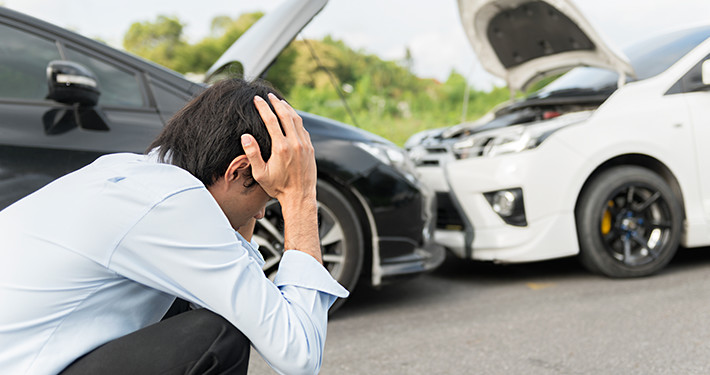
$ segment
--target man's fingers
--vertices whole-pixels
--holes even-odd
[[[287,137],[296,132],[296,128],[294,125],[295,120],[292,115],[291,111],[289,111],[290,106],[288,105],[273,94],[269,92],[268,96],[281,122],[284,132]]]
[[[285,132],[287,136],[295,136],[295,138],[300,143],[304,145],[311,145],[310,134],[305,129],[303,125],[303,120],[293,107],[289,103],[282,99],[280,101],[274,94],[269,94],[269,97],[277,112],[282,124],[285,128]]]
[[[293,107],[288,104],[285,100],[281,100],[282,104],[287,108],[291,115],[294,120],[294,126],[297,132],[301,138],[304,144],[310,145],[311,143],[310,135],[303,125],[303,120]]]
[[[279,125],[278,119],[265,100],[259,96],[254,96],[254,103],[261,117],[264,122],[273,142],[279,140],[277,139],[283,138],[283,134]]]
[[[253,136],[249,134],[243,134],[241,137],[242,146],[249,161],[252,167],[252,174],[256,180],[256,175],[261,175],[261,173],[265,168],[265,163],[261,155],[259,146]]]

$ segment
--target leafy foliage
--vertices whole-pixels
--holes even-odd
[[[414,62],[410,53],[400,62],[383,60],[374,55],[352,49],[343,42],[327,36],[322,40],[294,40],[279,56],[269,70],[265,78],[284,94],[295,108],[358,126],[402,145],[408,137],[419,131],[474,120],[511,96],[506,88],[495,88],[490,92],[477,91],[468,86],[464,76],[453,70],[445,82],[417,77],[409,70]],[[232,43],[264,14],[248,12],[235,19],[225,16],[214,17],[210,35],[194,44],[185,43],[182,35],[183,25],[177,18],[161,16],[154,22],[133,23],[124,38],[124,49],[182,73],[204,73]],[[462,120],[465,94],[469,91],[466,114]]]
[[[185,54],[188,45],[182,38],[183,25],[177,18],[160,15],[155,22],[138,22],[132,24],[124,37],[124,48],[138,55],[170,68],[175,69],[176,61]]]

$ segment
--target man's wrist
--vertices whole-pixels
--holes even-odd
[[[285,249],[295,249],[310,254],[317,260],[322,263],[321,251],[319,238],[317,216],[317,202],[314,195],[312,198],[306,198],[281,201],[282,213],[284,218],[285,234]]]

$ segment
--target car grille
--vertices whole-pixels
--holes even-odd
[[[437,216],[436,227],[440,229],[455,230],[461,230],[465,227],[463,221],[455,205],[451,198],[449,193],[443,193],[439,192],[436,193],[437,205]]]

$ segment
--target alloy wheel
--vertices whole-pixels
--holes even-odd
[[[638,183],[623,186],[615,190],[611,195],[602,213],[600,234],[607,250],[614,259],[628,266],[640,266],[654,261],[659,255],[659,250],[671,239],[671,214],[669,205],[663,196],[661,192],[648,185]]]
[[[265,260],[264,271],[269,278],[274,278],[284,251],[284,224],[280,206],[277,200],[273,200],[266,205],[264,218],[257,221],[254,233],[254,239],[259,245],[259,250]],[[318,226],[324,265],[335,279],[337,280],[343,271],[348,250],[345,241],[345,236],[341,222],[331,209],[318,201]]]

